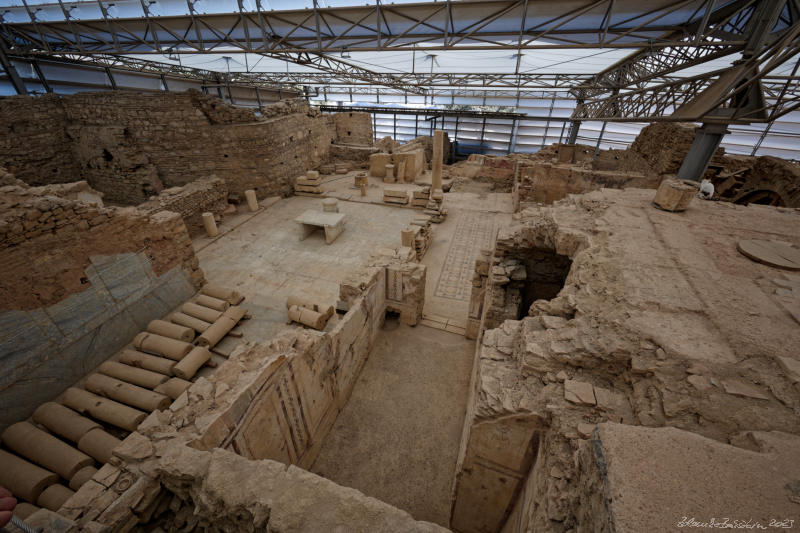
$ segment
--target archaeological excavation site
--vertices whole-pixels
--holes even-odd
[[[446,0],[432,1],[262,0],[0,0],[0,531],[14,533],[384,533],[695,533],[723,529],[786,532],[800,529],[800,4],[799,0]]]

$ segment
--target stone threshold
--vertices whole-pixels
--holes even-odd
[[[434,329],[437,329],[464,336],[465,334],[466,322],[459,319],[454,319],[432,314],[428,314],[423,312],[423,315],[420,324]]]

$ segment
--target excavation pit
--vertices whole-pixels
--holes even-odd
[[[552,250],[541,248],[535,248],[523,254],[523,263],[526,276],[521,292],[521,303],[519,313],[519,318],[527,316],[530,308],[535,300],[550,300],[556,297],[565,284],[566,279],[572,264],[571,259]]]

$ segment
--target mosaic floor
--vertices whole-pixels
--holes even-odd
[[[426,300],[423,315],[423,324],[463,335],[468,310],[475,259],[481,249],[492,248],[497,229],[511,222],[511,195],[506,193],[447,193],[444,203],[450,213],[444,223],[434,226],[433,242],[422,262],[428,266],[426,289]]]
[[[457,214],[457,224],[443,266],[436,284],[435,296],[465,301],[470,299],[472,274],[475,259],[481,249],[491,248],[496,230],[494,213],[464,211]]]

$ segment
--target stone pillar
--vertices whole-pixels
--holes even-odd
[[[401,232],[401,238],[402,246],[412,248],[414,248],[416,232],[412,228],[407,226]]]
[[[251,189],[252,190],[246,190],[245,193],[246,200],[250,211],[254,212],[258,210],[258,203],[255,191]]]
[[[432,192],[438,190],[442,190],[442,174],[443,152],[443,142],[444,130],[434,130],[432,165]]]
[[[214,217],[213,213],[209,212],[204,212],[202,215],[203,224],[206,231],[209,237],[214,237],[218,235],[218,231]]]

